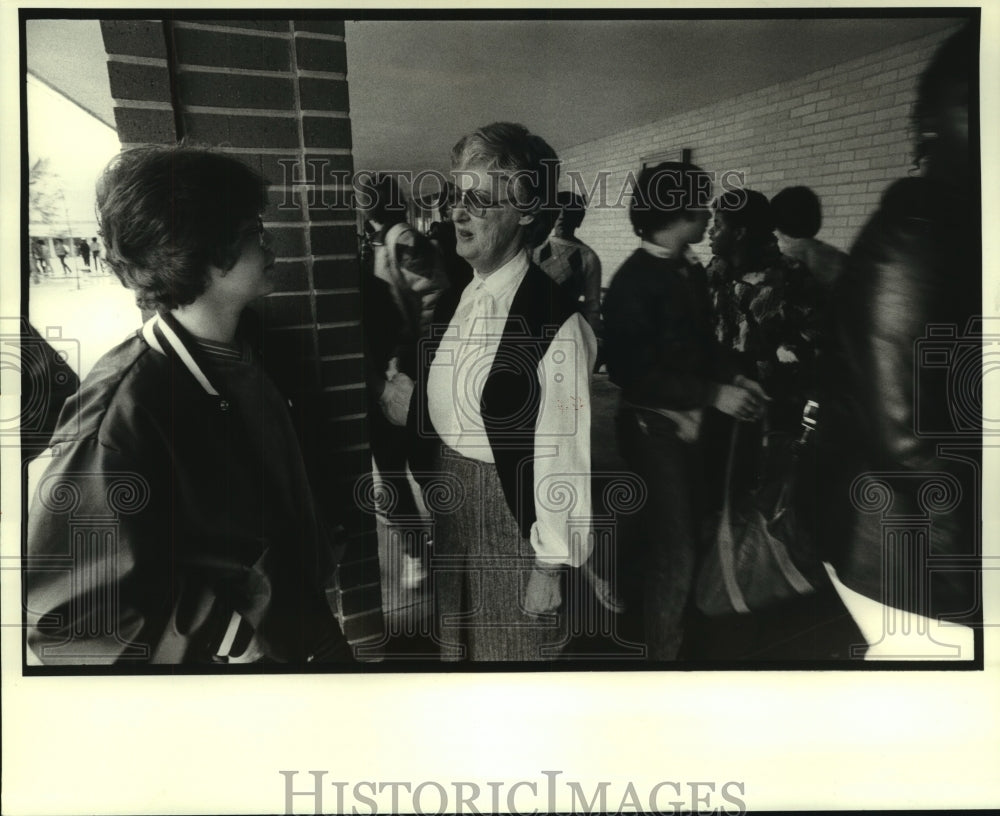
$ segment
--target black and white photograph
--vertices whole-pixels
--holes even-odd
[[[998,21],[980,6],[551,8],[22,7],[3,5],[3,624],[4,813],[725,812],[994,806],[1000,702],[995,694],[997,593],[990,371],[1000,332],[1000,292],[989,262]],[[39,751],[64,724],[71,736],[52,754]]]

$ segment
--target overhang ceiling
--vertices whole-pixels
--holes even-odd
[[[836,64],[954,25],[958,20],[938,18],[809,19],[502,20],[348,20],[346,32],[355,163],[356,169],[447,170],[448,150],[460,135],[479,125],[496,120],[518,120],[545,137],[557,151]],[[27,69],[110,124],[114,122],[99,24],[96,20],[31,20],[27,30]]]

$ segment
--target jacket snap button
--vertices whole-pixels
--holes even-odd
[[[230,403],[225,400],[220,400],[219,407],[221,411],[226,412],[230,409]]]

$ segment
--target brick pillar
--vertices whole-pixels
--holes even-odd
[[[320,503],[349,532],[338,604],[344,613],[345,631],[352,642],[379,637],[383,628],[374,518],[358,509],[352,495],[356,479],[372,471],[367,432],[359,273],[355,218],[348,195],[353,167],[343,21],[207,20],[101,21],[121,144],[171,143],[181,138],[237,156],[262,174],[269,183],[270,203],[263,220],[275,239],[277,290],[259,303],[265,331],[265,368],[293,398],[294,414]]]

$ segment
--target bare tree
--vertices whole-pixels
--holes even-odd
[[[61,181],[60,177],[51,170],[49,158],[43,157],[36,160],[29,169],[29,221],[53,224],[60,214],[59,205],[62,196]]]

